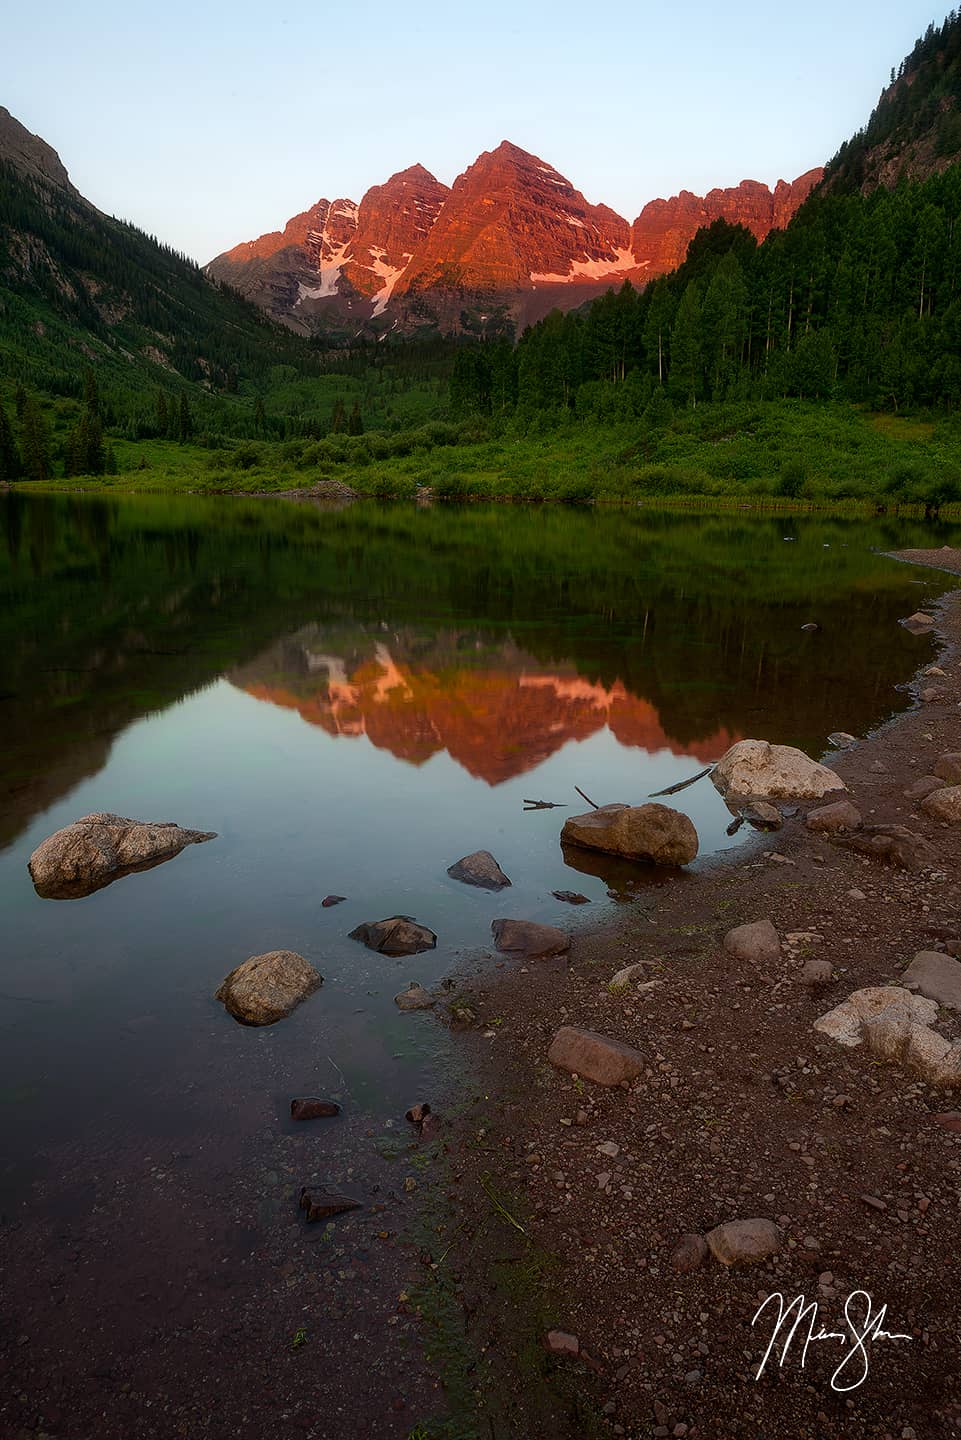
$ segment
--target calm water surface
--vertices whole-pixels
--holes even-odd
[[[557,844],[564,815],[582,810],[575,783],[598,802],[639,802],[718,757],[737,737],[760,736],[822,752],[832,729],[862,734],[908,702],[897,688],[932,649],[895,624],[949,582],[871,553],[903,545],[957,543],[955,532],[916,524],[514,509],[355,508],[341,513],[240,500],[27,498],[0,496],[0,1119],[4,1128],[0,1208],[15,1215],[39,1180],[51,1205],[80,1155],[122,1148],[148,1160],[215,1133],[243,1151],[283,1118],[292,1093],[330,1094],[375,1128],[442,1083],[450,1061],[438,1026],[428,1017],[399,1015],[391,998],[411,978],[427,985],[488,955],[490,919],[503,914],[574,926],[605,919],[633,873],[585,859],[572,870]],[[41,838],[96,809],[218,831],[218,839],[79,901],[53,902],[35,896],[25,864]],[[238,1027],[211,997],[224,974],[248,955],[288,947],[315,961],[327,983],[289,1019],[266,1031]],[[376,955],[346,938],[356,924],[400,912],[415,916],[439,933],[438,950],[400,961]],[[704,861],[726,845],[729,814],[707,781],[675,797],[697,824]],[[498,897],[449,880],[446,866],[475,848],[490,848],[515,883]],[[552,889],[580,889],[593,903],[575,911],[551,897]],[[524,813],[526,798],[563,802],[569,808]],[[349,897],[334,909],[320,905],[329,892]]]

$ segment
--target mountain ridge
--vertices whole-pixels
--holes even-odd
[[[324,201],[288,221],[285,227],[233,247],[207,263],[206,274],[230,285],[286,325],[306,333],[340,322],[350,326],[411,329],[424,322],[469,330],[472,306],[483,326],[491,309],[518,325],[535,321],[553,308],[570,309],[626,280],[640,286],[682,263],[695,232],[719,218],[746,226],[760,242],[773,228],[784,228],[822,176],[818,167],[771,187],[750,179],[699,197],[683,189],[670,198],[649,201],[632,223],[605,204],[593,204],[557,169],[506,139],[493,150],[483,152],[447,188],[419,163],[367,191],[360,201]],[[341,217],[335,245],[325,226],[334,213]]]

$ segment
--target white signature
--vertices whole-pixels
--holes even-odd
[[[869,1367],[868,1345],[875,1340],[911,1341],[912,1335],[888,1331],[883,1328],[887,1310],[886,1304],[875,1312],[870,1294],[862,1289],[851,1293],[845,1302],[844,1319],[846,1331],[827,1331],[819,1324],[819,1304],[815,1301],[808,1303],[805,1296],[799,1295],[787,1305],[782,1292],[774,1292],[760,1305],[751,1322],[753,1328],[767,1308],[776,1302],[776,1323],[754,1380],[760,1380],[779,1338],[783,1339],[778,1369],[785,1365],[791,1345],[800,1329],[800,1363],[803,1370],[811,1342],[836,1341],[849,1347],[831,1376],[831,1388],[842,1394],[857,1389],[867,1379]]]

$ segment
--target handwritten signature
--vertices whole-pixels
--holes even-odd
[[[777,1368],[782,1368],[787,1361],[790,1348],[798,1337],[801,1369],[805,1365],[809,1344],[822,1341],[837,1341],[846,1347],[845,1354],[831,1376],[831,1388],[841,1394],[857,1389],[867,1379],[869,1368],[869,1343],[878,1340],[911,1341],[912,1335],[887,1331],[884,1327],[887,1305],[875,1311],[870,1293],[859,1289],[848,1296],[844,1309],[845,1330],[827,1331],[819,1322],[819,1302],[808,1302],[803,1294],[787,1304],[781,1291],[772,1293],[760,1305],[751,1322],[753,1328],[770,1306],[777,1318],[755,1380],[760,1380],[779,1339],[783,1341]]]

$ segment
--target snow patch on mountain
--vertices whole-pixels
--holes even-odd
[[[379,248],[371,248],[373,262],[368,268],[384,281],[384,286],[372,296],[373,305],[371,313],[371,318],[381,315],[384,311],[400,276],[404,273],[412,257],[409,252],[402,255],[403,264],[399,266],[391,266],[386,261],[386,251]]]
[[[584,280],[602,279],[624,273],[638,267],[632,251],[628,248],[617,247],[612,258],[598,260],[587,258],[572,261],[568,272],[564,274],[550,273],[531,273],[530,278],[532,283],[573,283]]]

